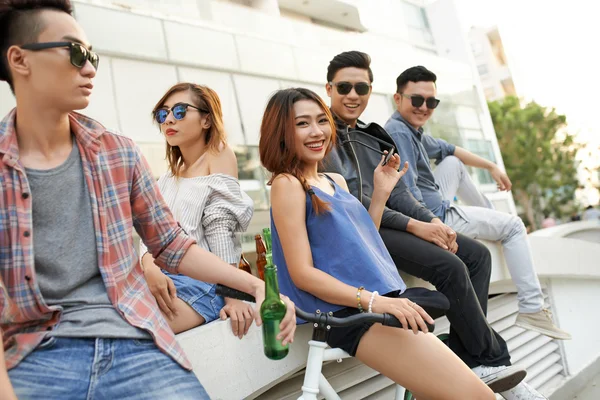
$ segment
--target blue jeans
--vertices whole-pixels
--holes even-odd
[[[502,242],[504,258],[512,279],[517,289],[517,296],[520,313],[532,313],[539,312],[544,306],[544,297],[539,280],[536,273],[525,226],[519,217],[506,213],[494,210],[492,204],[477,188],[473,182],[464,164],[456,156],[448,156],[439,164],[434,172],[435,178],[440,187],[440,191],[443,198],[452,201],[455,195],[459,196],[466,205],[454,205],[446,211],[444,222],[458,232],[470,238]]]
[[[111,400],[115,399],[146,400],[154,399],[175,400],[210,399],[193,372],[184,369],[172,359],[158,349],[152,340],[51,338],[45,341],[14,368],[9,371],[9,378],[20,400],[40,399],[55,400]]]

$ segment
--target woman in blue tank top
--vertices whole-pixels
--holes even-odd
[[[280,289],[302,309],[309,311],[333,312],[335,316],[346,316],[362,312],[389,313],[395,315],[406,328],[401,329],[372,324],[332,329],[327,343],[333,347],[340,347],[389,378],[409,389],[420,399],[495,399],[492,391],[448,348],[427,331],[424,321],[434,322],[419,305],[401,296],[406,287],[378,233],[378,229],[389,194],[408,167],[399,172],[400,158],[395,154],[385,166],[379,165],[374,172],[374,192],[368,212],[349,192],[344,178],[337,174],[318,174],[318,166],[335,142],[335,129],[331,113],[318,95],[306,88],[278,90],[269,100],[262,122],[259,149],[262,164],[273,174],[271,182],[273,260],[277,264]]]

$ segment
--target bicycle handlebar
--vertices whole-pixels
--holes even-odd
[[[390,314],[361,313],[342,318],[327,315],[327,325],[335,327],[342,327],[354,325],[362,323],[380,323],[385,326],[403,328],[402,324],[394,315]],[[223,297],[233,298],[251,302],[255,302],[254,296],[244,292],[219,284],[216,287],[216,294]],[[316,323],[322,322],[323,314],[305,312],[295,306],[296,316],[304,321]],[[435,324],[431,324],[425,321],[429,332],[433,332],[435,328]]]

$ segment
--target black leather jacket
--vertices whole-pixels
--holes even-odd
[[[324,160],[321,170],[325,172],[332,172],[341,174],[345,179],[351,194],[358,198],[368,210],[373,192],[373,173],[381,159],[381,155],[359,144],[346,141],[356,140],[375,148],[387,151],[395,143],[385,129],[375,123],[365,124],[359,121],[355,128],[351,128],[334,114],[337,131],[336,145]],[[415,199],[401,178],[389,197],[381,222],[381,227],[405,231],[410,218],[426,222],[430,222],[436,216]],[[376,141],[373,137],[385,141],[389,146]]]

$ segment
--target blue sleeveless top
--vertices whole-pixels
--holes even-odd
[[[331,210],[317,216],[312,206],[310,195],[306,195],[306,225],[314,267],[351,286],[357,287],[364,286],[366,290],[375,291],[384,294],[396,291],[403,292],[406,287],[367,210],[356,198],[339,186],[328,177],[336,191],[331,196],[314,186],[314,191],[321,199],[330,203]],[[335,311],[345,308],[345,306],[328,303],[296,287],[291,279],[284,256],[277,229],[273,221],[271,209],[272,254],[274,263],[277,267],[280,292],[288,296],[301,310],[314,313],[317,309],[323,312]]]

